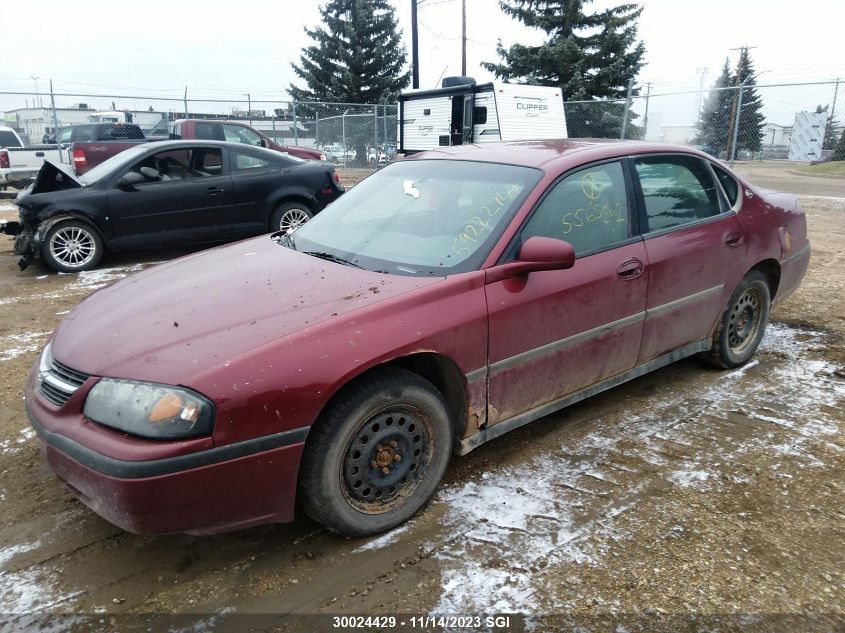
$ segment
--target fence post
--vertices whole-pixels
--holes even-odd
[[[315,109],[315,146],[319,148],[320,146],[319,121],[319,111]]]
[[[64,160],[60,145],[58,143],[58,122],[53,89],[52,83],[52,79],[49,80],[50,96],[54,132],[53,133],[57,148],[59,151],[59,156],[60,162],[64,163]]]
[[[187,87],[186,85],[184,92],[183,100],[185,113],[185,118],[190,118],[189,115],[188,110],[187,91]]]
[[[732,137],[731,152],[729,159],[729,163],[730,167],[733,167],[736,154],[738,135],[741,115],[741,111],[745,81],[739,87],[739,91],[737,99],[737,106],[736,115]]]
[[[296,100],[294,99],[292,103],[293,115],[293,124],[294,138],[295,146],[298,146],[298,127],[296,105]]]
[[[626,99],[622,125],[620,135],[620,139],[625,139],[627,130],[629,110],[631,102],[631,96],[634,80],[635,79],[631,78],[628,83]]]
[[[346,122],[345,120],[348,109],[341,115],[342,121],[342,150],[344,163],[344,167],[346,167],[347,159],[346,134]]]
[[[385,143],[388,143],[386,117],[387,119],[387,105],[386,103],[382,105],[383,133],[383,139]]]

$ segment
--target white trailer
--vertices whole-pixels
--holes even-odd
[[[399,153],[407,154],[452,145],[533,139],[552,139],[567,138],[567,133],[562,93],[561,88],[492,82],[478,85],[469,77],[444,78],[442,88],[431,90],[413,90],[399,94]]]

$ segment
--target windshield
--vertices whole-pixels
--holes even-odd
[[[525,196],[543,174],[537,169],[499,164],[446,160],[410,160],[392,164],[361,182],[293,234],[288,242],[297,250],[327,254],[370,270],[403,275],[445,275],[477,269]]]
[[[137,146],[122,151],[101,163],[77,178],[77,179],[84,187],[92,184],[111,173],[114,169],[125,163],[130,162],[136,158],[146,153],[148,148]]]

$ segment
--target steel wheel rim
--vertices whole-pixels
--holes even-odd
[[[294,208],[286,211],[280,219],[280,230],[286,233],[292,232],[300,227],[308,221],[311,217],[302,209],[298,208]]]
[[[758,289],[750,288],[743,292],[732,307],[728,322],[728,346],[733,354],[742,355],[752,346],[758,337],[762,321],[762,294]]]
[[[366,514],[383,514],[397,508],[417,490],[425,478],[433,453],[433,431],[426,415],[421,411],[411,406],[392,406],[368,417],[355,431],[343,454],[340,476],[343,494],[348,503],[355,509]]]
[[[73,226],[59,228],[52,236],[49,243],[49,249],[52,257],[59,263],[70,268],[76,268],[84,266],[92,261],[96,253],[96,243],[92,233],[82,228]]]

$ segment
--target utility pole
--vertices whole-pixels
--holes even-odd
[[[827,125],[832,128],[835,112],[837,98],[840,80],[837,76],[835,83],[835,89],[832,104],[830,115]],[[827,132],[827,129],[824,131]]]
[[[184,118],[190,118],[188,113],[188,109],[187,92],[188,88],[186,85],[184,92],[183,99],[185,114]]]
[[[737,65],[737,70],[735,82],[735,95],[732,103],[731,114],[728,130],[728,144],[726,148],[726,156],[732,159],[735,154],[735,149],[732,143],[730,133],[734,131],[733,139],[733,143],[736,143],[739,125],[737,120],[740,91],[740,87],[743,81],[741,76],[742,68],[742,63],[747,54],[748,50],[755,47],[748,45],[730,49],[731,50],[739,50],[740,54]]]
[[[417,0],[411,0],[412,40],[412,89],[419,89],[419,62],[418,39],[417,8]]]
[[[696,68],[696,72],[699,76],[699,92],[697,104],[697,121],[700,121],[701,116],[701,112],[703,105],[703,95],[705,79],[709,72],[709,68],[705,66]]]
[[[245,93],[246,98],[247,96],[248,107],[247,111],[247,115],[249,119],[249,125],[252,125],[251,112],[252,112],[251,105],[251,98],[250,93]]]
[[[649,100],[651,82],[646,82],[645,108],[643,126],[643,138],[644,140],[648,132],[648,122]]]
[[[467,71],[467,34],[466,11],[466,0],[462,0],[462,58],[461,75],[466,77]]]
[[[38,90],[38,86],[37,81],[39,78],[39,76],[30,76],[32,80],[33,79],[35,86],[35,101],[34,106],[35,104],[37,108],[41,106],[40,96]]]

